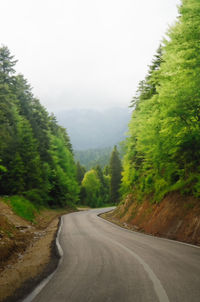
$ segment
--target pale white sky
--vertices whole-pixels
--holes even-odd
[[[128,106],[136,90],[138,82],[143,79],[147,71],[147,66],[151,61],[153,56],[169,26],[175,21],[177,14],[177,5],[181,2],[177,0],[16,0],[0,0],[1,7],[0,30],[0,44],[7,45],[18,61],[17,66],[17,71],[23,74],[34,88],[33,92],[40,100],[43,105],[50,111],[56,111],[73,107],[95,107]]]

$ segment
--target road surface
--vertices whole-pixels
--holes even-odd
[[[105,209],[96,209],[92,210],[74,213],[63,216],[63,223],[59,241],[62,247],[64,254],[62,261],[53,277],[37,296],[32,300],[35,302],[149,302],[200,302],[200,249],[195,247],[164,239],[154,237],[123,229],[100,218],[98,214],[105,211]]]

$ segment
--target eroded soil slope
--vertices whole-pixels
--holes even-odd
[[[188,197],[182,196],[178,193],[172,193],[165,197],[163,201],[158,204],[153,204],[148,201],[142,203],[138,203],[133,200],[133,196],[129,195],[123,204],[122,204],[112,212],[105,214],[104,217],[127,228],[158,236],[169,238],[189,243],[200,245],[200,201],[192,197]]]
[[[34,224],[21,218],[13,213],[10,207],[0,200],[0,301],[18,301],[18,297],[22,297],[46,275],[56,268],[58,260],[55,251],[54,239],[58,228],[59,217],[61,214],[65,214],[70,211],[64,210],[57,211],[53,210],[45,210],[36,216],[35,222]]]

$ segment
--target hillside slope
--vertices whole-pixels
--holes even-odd
[[[153,204],[147,200],[141,203],[135,202],[132,195],[127,196],[124,202],[114,211],[106,214],[105,218],[133,230],[139,231],[158,236],[172,239],[194,244],[200,245],[200,205],[199,201],[193,197],[183,196],[178,193],[170,193],[164,198],[162,202],[155,204]]]
[[[132,101],[133,112],[129,127],[129,134],[126,145],[126,153],[124,157],[121,192],[124,203],[115,211],[114,216],[119,219],[121,223],[129,223],[138,229],[148,233],[193,243],[200,243],[200,118],[200,92],[199,88],[200,78],[200,46],[199,42],[200,24],[200,0],[182,0],[179,9],[179,16],[176,22],[168,31],[154,57],[144,80],[139,83],[137,92]]]

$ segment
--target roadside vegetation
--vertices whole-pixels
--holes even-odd
[[[105,165],[103,169],[98,165],[87,171],[81,166],[79,162],[77,164],[77,178],[81,187],[80,192],[80,204],[85,205],[92,207],[101,207],[110,205],[114,205],[118,204],[119,200],[119,190],[121,182],[121,162],[119,154],[116,146],[115,146],[110,156],[109,162]]]
[[[45,207],[53,208],[68,207],[74,208],[78,205],[93,207],[101,207],[108,204],[117,205],[120,201],[124,202],[129,195],[133,196],[132,201],[142,202],[148,200],[154,203],[159,203],[169,192],[178,192],[185,196],[200,197],[200,81],[200,46],[199,42],[200,26],[200,4],[198,0],[183,0],[179,8],[179,16],[177,21],[169,30],[167,36],[162,42],[155,55],[144,80],[139,83],[137,92],[131,103],[133,111],[131,120],[129,124],[129,135],[125,142],[123,164],[116,146],[114,147],[109,159],[109,147],[101,155],[98,150],[89,151],[76,155],[85,160],[88,166],[84,167],[80,162],[75,163],[72,147],[66,129],[58,125],[55,116],[49,114],[32,93],[30,85],[22,75],[16,75],[15,70],[16,61],[6,46],[0,47],[0,192],[0,196],[9,196],[5,200],[10,203],[15,213],[30,221],[34,221],[35,213]]]
[[[35,207],[33,203],[26,199],[22,196],[15,195],[10,197],[6,197],[1,201],[3,201],[10,206],[14,213],[23,218],[29,221],[34,222],[35,220],[36,213],[40,213],[39,212],[38,208]]]
[[[179,8],[179,15],[177,23],[169,29],[167,36],[162,42],[149,68],[147,75],[144,80],[139,83],[137,94],[133,99],[131,105],[133,109],[132,117],[129,126],[129,136],[126,142],[126,153],[123,163],[123,176],[122,180],[121,193],[124,198],[129,194],[134,194],[134,200],[141,201],[148,199],[154,202],[160,202],[166,194],[173,191],[177,191],[184,195],[200,197],[200,88],[200,46],[199,42],[200,26],[200,4],[198,0],[183,0]]]
[[[15,68],[16,61],[6,46],[0,47],[0,147],[0,196],[6,195],[10,196],[15,195],[10,201],[19,208],[20,203],[24,203],[26,209],[27,199],[36,207],[42,206],[51,207],[57,207],[74,206],[78,200],[79,192],[79,187],[76,178],[76,166],[73,157],[72,147],[67,133],[65,129],[58,125],[54,115],[49,115],[46,110],[40,103],[38,99],[33,96],[30,85],[22,75],[15,75]],[[21,200],[15,196],[22,196]],[[31,206],[29,211],[32,212]]]
[[[30,85],[21,74],[16,75],[15,68],[16,60],[5,45],[0,48],[0,160],[0,196],[8,196],[5,200],[9,202],[14,212],[20,216],[30,221],[34,220],[35,213],[44,207],[51,208],[70,207],[75,209],[77,204],[93,207],[97,207],[112,203],[116,204],[119,200],[118,190],[121,182],[121,163],[116,146],[112,153],[110,163],[104,163],[103,168],[96,164],[88,171],[82,166],[79,162],[75,163],[72,147],[69,137],[66,131],[63,127],[59,126],[54,115],[47,112],[40,102],[32,93]]]
[[[137,92],[131,103],[132,115],[129,125],[129,134],[124,144],[124,155],[122,163],[116,145],[112,151],[107,147],[102,154],[97,150],[76,153],[77,158],[86,162],[86,168],[79,161],[75,162],[72,146],[66,129],[58,125],[55,116],[47,111],[34,96],[27,80],[20,74],[16,75],[15,68],[16,61],[6,46],[0,47],[0,206],[1,213],[0,222],[0,263],[2,270],[5,264],[18,259],[31,243],[45,237],[48,233],[47,228],[55,218],[80,206],[84,208],[119,205],[115,211],[103,216],[128,228],[193,243],[200,243],[200,228],[199,224],[200,210],[199,202],[200,194],[200,4],[199,0],[182,0],[177,21],[168,31],[167,37],[163,40],[154,57],[145,78],[139,83]],[[56,223],[49,243],[49,247],[58,228]]]

